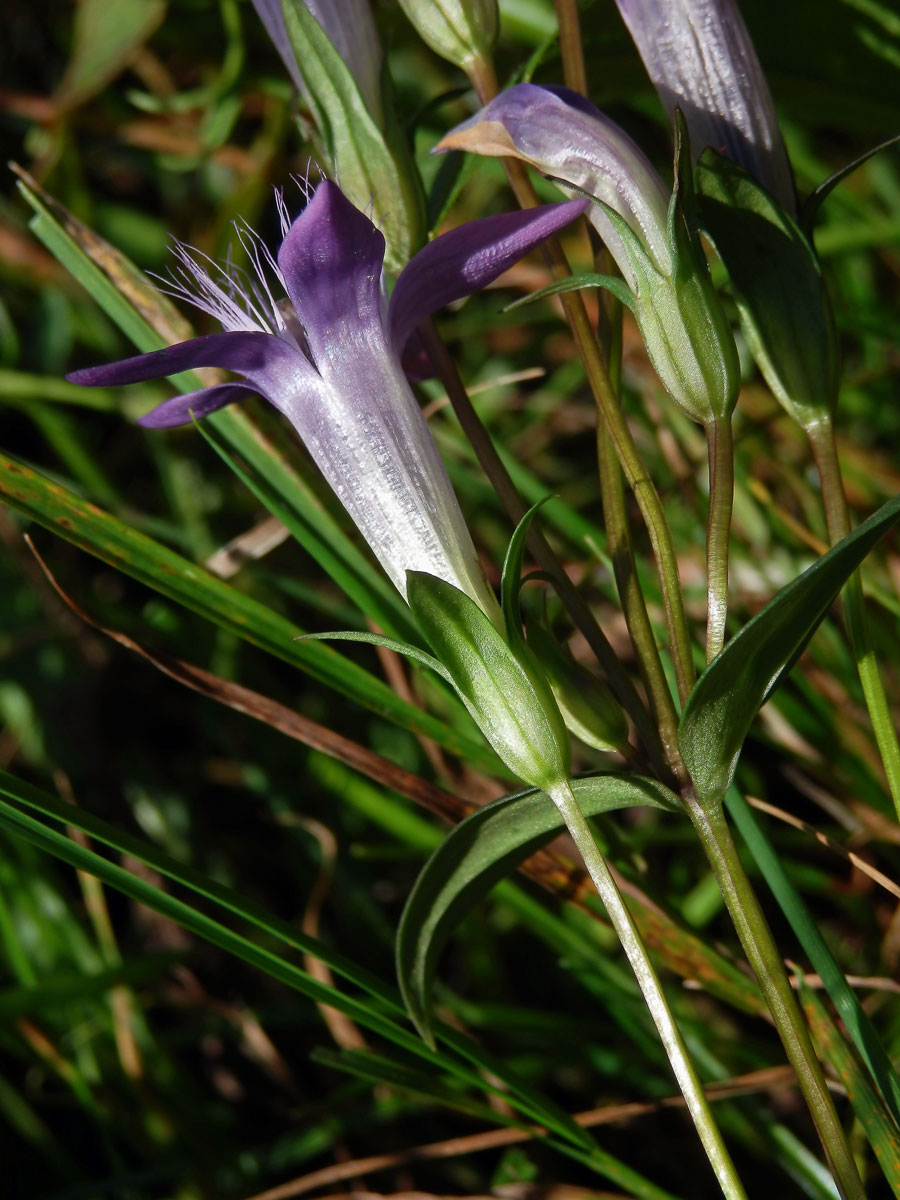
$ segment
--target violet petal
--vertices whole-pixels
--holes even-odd
[[[177,374],[193,368],[216,367],[233,371],[245,377],[250,386],[290,419],[294,419],[295,414],[322,397],[324,390],[323,382],[300,350],[274,335],[260,332],[230,332],[203,336],[172,346],[109,364],[78,370],[67,376],[68,381],[85,386],[103,386],[135,383]]]
[[[250,376],[266,368],[286,354],[299,356],[298,352],[273,335],[259,332],[228,332],[207,335],[115,362],[77,370],[66,376],[68,381],[83,386],[124,385],[169,376],[199,367],[219,367]]]
[[[179,426],[191,423],[193,419],[199,419],[227,405],[259,394],[257,390],[244,384],[226,383],[205,388],[183,395],[179,395],[166,400],[138,419],[137,423],[147,428],[161,429]]]
[[[410,335],[426,317],[439,308],[489,284],[548,237],[557,232],[585,211],[589,201],[575,200],[564,203],[493,216],[468,222],[436,238],[418,252],[399,276],[390,301],[388,320],[391,341],[397,353],[401,353]]]
[[[318,185],[311,201],[293,224],[279,249],[278,262],[291,300],[304,331],[311,356],[320,373],[328,376],[330,363],[339,369],[341,361],[359,345],[372,346],[383,342],[381,272],[385,248],[384,236],[363,213],[354,207],[335,184],[327,180]]]

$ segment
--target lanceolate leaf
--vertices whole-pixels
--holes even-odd
[[[595,287],[604,288],[629,309],[634,311],[636,303],[635,297],[621,277],[598,273],[581,273],[545,286],[505,306],[503,312],[509,312],[525,306],[544,298],[576,290]]]
[[[324,633],[306,634],[297,639],[301,641],[354,641],[385,648],[411,659],[432,670],[449,682],[450,675],[438,660],[412,644],[381,635],[358,631],[337,631]]]
[[[550,798],[542,791],[530,790],[501,798],[474,813],[453,830],[425,866],[409,898],[398,929],[396,951],[399,982],[411,1018],[427,1041],[432,1041],[430,991],[440,953],[453,931],[490,888],[565,828],[563,820]],[[572,781],[573,791],[584,814],[590,816],[640,804],[680,812],[678,800],[663,785],[636,776],[606,775]]]
[[[731,782],[743,743],[756,713],[794,663],[847,580],[883,534],[900,518],[900,495],[891,500],[775,596],[715,658],[697,682],[687,702],[680,724],[679,747],[700,798],[719,804]]]
[[[538,510],[549,497],[540,500],[527,511],[519,522],[510,540],[504,562],[501,578],[501,603],[507,639],[511,647],[517,652],[525,646],[519,600],[522,583],[521,579],[526,541],[531,524]]]
[[[85,812],[0,771],[0,831],[26,840],[180,925],[185,929],[319,1004],[326,1004],[347,1015],[353,1021],[426,1063],[430,1069],[446,1072],[467,1087],[498,1094],[527,1122],[537,1122],[550,1132],[549,1144],[645,1200],[676,1199],[606,1152],[555,1103],[518,1079],[504,1064],[455,1031],[445,1030],[448,1054],[429,1048],[397,1020],[399,1008],[391,990],[363,969],[292,926],[266,914],[235,893],[176,861],[155,847],[114,828]],[[217,913],[214,917],[70,838],[61,827],[72,825],[111,847],[133,855],[212,903]],[[321,982],[293,962],[297,949],[314,955],[363,990],[361,996],[350,995],[330,984]],[[257,943],[232,921],[233,917],[266,935],[266,944]],[[271,948],[272,943],[291,947],[290,956]]]
[[[808,237],[812,237],[812,228],[820,206],[834,188],[850,175],[883,150],[888,149],[900,142],[900,134],[896,134],[870,148],[835,172],[816,187],[803,203],[799,216],[799,223]]]

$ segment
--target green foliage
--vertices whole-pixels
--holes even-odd
[[[513,872],[519,865],[565,828],[563,819],[549,797],[541,791],[533,790],[502,797],[472,814],[447,837],[428,862],[409,897],[398,928],[396,952],[398,977],[408,1012],[427,1042],[433,1044],[431,992],[437,965],[446,943],[467,915],[498,881]],[[660,784],[635,776],[607,775],[573,780],[572,789],[583,815],[594,816],[628,807],[649,806],[672,812],[681,811],[677,798]]]
[[[838,347],[831,304],[815,248],[797,223],[747,172],[720,154],[708,149],[702,156],[698,170],[702,221],[727,269],[748,343],[769,387],[782,406],[804,428],[831,417],[838,399]]]

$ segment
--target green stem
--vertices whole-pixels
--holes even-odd
[[[811,1041],[806,1025],[790,984],[782,959],[732,838],[720,802],[712,808],[700,802],[692,791],[685,791],[684,796],[687,809],[706,852],[747,957],[756,975],[789,1060],[795,1071],[821,1141],[845,1200],[865,1200],[865,1192]]]
[[[627,423],[581,296],[578,292],[570,291],[559,296],[602,421],[606,422],[627,482],[634,494],[647,528],[659,577],[668,635],[680,701],[684,704],[691,690],[695,677],[689,631],[681,589],[679,569],[673,541],[660,497],[644,466]],[[504,158],[503,162],[512,189],[520,207],[534,207],[539,201],[523,164],[517,160]],[[470,80],[484,105],[497,94],[497,81],[491,62],[480,58],[470,67]],[[543,246],[556,281],[571,277],[571,269],[557,238],[549,238]]]
[[[844,588],[843,599],[847,628],[860,680],[895,809],[900,820],[900,745],[869,635],[861,577],[857,570]],[[829,538],[832,545],[850,533],[850,516],[844,492],[832,419],[828,417],[807,427],[806,432],[810,441],[820,479]]]
[[[720,652],[724,645],[728,598],[728,563],[734,484],[734,457],[731,415],[723,419],[714,419],[706,428],[709,469],[709,504],[707,534],[707,572],[708,588],[706,658],[707,664]]]
[[[723,1140],[684,1041],[672,1015],[657,975],[636,927],[606,862],[597,846],[589,826],[567,782],[549,792],[577,847],[631,965],[702,1143],[724,1195],[731,1200],[746,1200],[746,1194]]]
[[[602,506],[609,553],[612,560],[618,595],[650,706],[651,715],[657,726],[668,763],[676,777],[683,780],[684,772],[677,746],[677,717],[637,574],[626,508],[622,472],[606,420],[600,419],[597,428],[597,446]],[[584,96],[588,95],[587,79],[577,0],[555,0],[564,81],[567,87]],[[600,299],[599,338],[612,388],[621,395],[621,304],[606,292]],[[604,259],[610,259],[608,250],[601,247],[600,252]],[[602,271],[609,269],[609,263],[597,267]]]
[[[608,429],[604,422],[599,422],[597,431],[598,457],[602,507],[609,555],[612,561],[618,595],[650,706],[652,719],[656,722],[669,765],[676,777],[685,777],[677,744],[678,720],[637,575],[626,511],[622,473]]]

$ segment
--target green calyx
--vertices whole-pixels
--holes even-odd
[[[347,64],[302,0],[282,0],[287,33],[304,81],[315,120],[343,190],[359,204],[372,202],[375,221],[383,231],[387,245],[385,263],[389,270],[397,273],[423,244],[425,233],[424,198],[420,179],[404,134],[392,111],[387,74],[383,71],[380,111],[374,112],[372,102],[364,97]]]
[[[607,687],[598,678],[576,662],[566,648],[559,643],[550,632],[537,622],[527,621],[528,644],[540,668],[547,679],[567,728],[584,743],[603,752],[622,750],[628,745],[628,725],[621,707]]]
[[[450,584],[426,573],[411,571],[407,574],[408,603],[423,633],[473,719],[501,760],[526,784],[547,791],[567,779],[569,767],[568,734],[549,686],[523,647],[514,652],[492,622],[470,598]]]
[[[672,265],[669,274],[658,266],[630,226],[608,206],[602,205],[623,244],[634,280],[634,301],[631,306],[651,361],[668,394],[690,418],[705,426],[729,418],[736,402],[740,381],[740,366],[732,331],[710,276],[708,263],[701,244],[688,143],[681,114],[676,112],[675,184],[668,212],[667,237]]]

